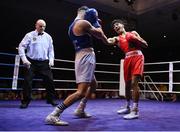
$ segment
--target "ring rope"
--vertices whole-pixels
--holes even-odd
[[[161,62],[149,63],[145,63],[145,65],[154,65],[165,64],[169,64],[170,67],[172,64],[172,70],[171,68],[168,72],[167,70],[163,71],[146,71],[144,72],[145,74],[150,73],[148,74],[155,73],[169,73],[169,76],[171,71],[171,73],[180,72],[180,70],[173,70],[173,63],[180,63],[180,61],[173,61],[171,62]],[[173,90],[167,91],[161,91],[139,90],[142,92],[156,92],[160,93],[158,92],[167,93],[180,93],[180,92],[176,91],[171,91]],[[149,82],[145,81],[147,82],[139,82],[144,85],[147,84],[147,85],[150,84],[169,84],[170,86],[170,82]],[[94,71],[97,73],[103,73],[116,74],[120,74],[119,72],[105,71]],[[59,70],[74,71],[74,69],[68,68],[62,68],[52,67],[52,69]],[[120,64],[116,64],[102,63],[96,63],[97,65],[101,65],[116,66],[120,66]],[[117,83],[117,84],[121,82],[117,81],[98,81],[98,83]],[[55,61],[67,62],[74,63],[74,61],[68,60],[59,59],[55,59]],[[54,80],[56,82],[75,82],[75,80],[56,80],[58,79]],[[120,91],[117,89],[97,89],[97,91],[111,91],[115,90],[116,91]],[[0,52],[0,55],[15,56],[18,54],[14,54],[4,53]],[[12,64],[0,63],[1,66],[15,66],[15,64]],[[0,77],[0,80],[12,80],[13,78],[4,77]],[[56,90],[77,90],[75,89],[70,88],[62,89],[56,88]],[[34,79],[32,80],[38,81],[42,81],[42,79]],[[174,82],[171,84],[180,84],[180,82]],[[24,78],[18,78],[18,80],[24,80]],[[40,90],[44,88],[39,88],[39,91]],[[23,65],[20,65],[20,67],[23,67]],[[12,87],[11,90],[13,90]],[[17,89],[15,90],[20,90],[18,89]],[[37,89],[34,90],[38,90],[38,89]]]
[[[73,71],[75,70],[71,68],[62,68],[52,67],[52,69],[60,70]],[[119,74],[119,72],[105,71],[94,71],[97,73],[104,73],[115,74]]]
[[[146,63],[143,65],[152,65],[165,64],[169,64],[171,62],[155,62],[153,63]],[[180,61],[170,61],[173,63],[180,63]]]
[[[146,71],[148,72],[144,72],[144,74],[149,73],[169,73],[169,71]]]
[[[0,55],[12,56],[16,56],[18,54],[13,54],[2,52],[0,52]]]

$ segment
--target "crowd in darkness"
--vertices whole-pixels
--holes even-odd
[[[20,100],[22,96],[22,91],[18,90],[16,91],[6,91],[0,92],[0,100]],[[113,92],[106,92],[100,91],[102,92],[97,92],[92,94],[91,97],[91,99],[97,99],[95,98],[102,99],[107,98],[105,99],[114,98],[122,98],[124,97],[120,97],[118,94],[118,90],[117,92],[111,91]],[[37,91],[38,90],[32,92],[32,99],[35,100],[42,100],[46,98],[46,92],[44,91],[39,91],[41,90]],[[64,99],[69,95],[73,93],[73,90],[59,90],[61,91],[56,91],[58,99]]]
[[[91,99],[124,99],[124,97],[123,96],[119,96],[119,91],[97,91],[91,95]],[[20,100],[22,96],[22,91],[20,90],[16,90],[18,91],[1,91],[0,94],[0,100]],[[164,95],[163,93],[164,101],[170,101],[175,102],[180,101],[180,94],[165,93]],[[41,91],[36,90],[32,92],[32,99],[35,100],[44,100],[46,97],[46,91],[42,90]],[[56,91],[57,95],[57,96],[59,100],[64,99],[69,95],[73,93],[73,91],[71,90],[58,90],[60,91]],[[146,95],[146,99],[155,100],[154,96],[151,94],[147,93]],[[159,100],[161,99],[160,96],[158,96]]]

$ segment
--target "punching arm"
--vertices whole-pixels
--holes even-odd
[[[108,45],[117,45],[119,41],[119,37],[117,36],[115,37],[110,38],[106,39],[108,40]]]

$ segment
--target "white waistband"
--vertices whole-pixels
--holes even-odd
[[[141,51],[142,50],[133,50],[135,51],[130,51],[125,54],[126,59],[128,57],[130,57],[138,55],[143,55]]]
[[[82,49],[80,51],[76,52],[75,58],[76,60],[81,58],[85,55],[89,53],[91,53],[95,54],[94,51],[94,49],[92,48],[86,48]]]

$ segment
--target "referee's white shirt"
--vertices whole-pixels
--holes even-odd
[[[26,34],[19,45],[18,51],[21,58],[22,60],[25,56],[26,59],[26,55],[33,60],[40,60],[38,61],[49,60],[54,61],[54,53],[53,42],[52,38],[48,33],[44,32],[43,33],[42,35],[38,35],[38,33],[35,29],[35,31],[32,31]],[[24,51],[27,50],[26,52]]]

